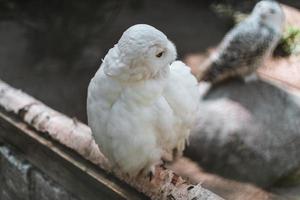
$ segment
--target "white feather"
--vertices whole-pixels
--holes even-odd
[[[165,153],[172,153],[175,148],[179,154],[183,151],[185,142],[189,135],[192,125],[195,120],[195,115],[200,97],[197,88],[197,81],[190,72],[189,68],[181,62],[173,62],[176,56],[176,51],[174,46],[163,33],[148,25],[135,25],[124,32],[117,45],[111,49],[104,59],[103,63],[91,81],[88,90],[87,106],[88,122],[93,132],[96,142],[104,154],[110,161],[112,165],[119,168],[124,172],[134,176],[141,172],[149,172],[160,162]],[[156,54],[163,51],[163,56],[158,58]]]

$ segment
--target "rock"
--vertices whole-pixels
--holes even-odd
[[[0,159],[1,157],[0,166],[1,164],[0,173],[0,200],[30,200],[30,183],[29,172],[31,168],[30,164],[29,164],[19,155],[13,155],[8,148],[4,146],[0,146]]]
[[[206,170],[232,179],[254,183],[261,186],[268,186],[272,184],[282,177],[292,172],[299,167],[300,163],[300,99],[297,97],[271,84],[261,80],[245,83],[240,80],[231,80],[221,85],[217,85],[208,92],[201,102],[198,117],[197,124],[192,132],[190,139],[190,144],[187,148],[186,155],[196,161]]]
[[[12,148],[4,145],[0,145],[0,200],[78,200],[78,198],[73,196],[70,192],[66,191],[64,187],[53,181],[52,179],[32,165],[27,161],[22,153],[12,150]]]
[[[38,200],[78,200],[78,199],[74,197],[74,196],[67,192],[60,186],[54,182],[47,178],[43,175],[37,171],[34,171],[32,174],[32,179],[34,184],[33,191],[34,189],[33,193],[34,199]]]

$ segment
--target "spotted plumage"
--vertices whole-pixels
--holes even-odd
[[[208,59],[202,67],[201,72],[198,76],[198,80],[214,83],[220,82],[229,78],[237,76],[246,76],[252,74],[259,66],[263,65],[264,60],[270,55],[281,37],[284,19],[284,14],[279,4],[274,1],[260,1],[255,7],[250,16],[236,26],[226,35],[216,53]]]

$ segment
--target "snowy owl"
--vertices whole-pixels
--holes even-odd
[[[263,65],[265,59],[270,56],[280,39],[282,34],[285,16],[281,7],[276,1],[264,0],[257,3],[249,17],[248,17],[233,28],[225,37],[216,53],[209,58],[199,70],[200,72],[197,76],[199,81],[207,81],[213,83],[217,83],[229,78],[238,76],[245,77],[254,74],[257,68]]]
[[[171,161],[176,156],[181,155],[195,119],[195,115],[200,97],[197,88],[197,81],[186,65],[179,61],[175,61],[176,57],[176,48],[162,32],[149,25],[141,24],[130,27],[125,31],[116,45],[110,49],[104,59],[102,64],[89,84],[87,102],[88,123],[92,130],[96,142],[113,167],[117,168],[131,176],[144,175],[154,175],[155,165],[161,164],[163,160]]]

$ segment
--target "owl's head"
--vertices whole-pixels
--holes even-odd
[[[106,69],[104,68],[106,74],[110,76],[120,77],[124,80],[132,80],[136,81],[145,79],[149,79],[158,77],[168,73],[169,69],[169,64],[176,59],[176,49],[173,43],[169,41],[165,34],[153,27],[149,25],[142,24],[138,24],[131,27],[126,30],[123,34],[118,42],[115,47],[111,49],[105,58],[104,62]]]
[[[285,18],[284,13],[279,3],[275,1],[271,0],[262,0],[256,4],[252,12],[252,16],[258,17],[260,21],[265,24],[276,29],[281,30],[283,27],[284,22]]]

